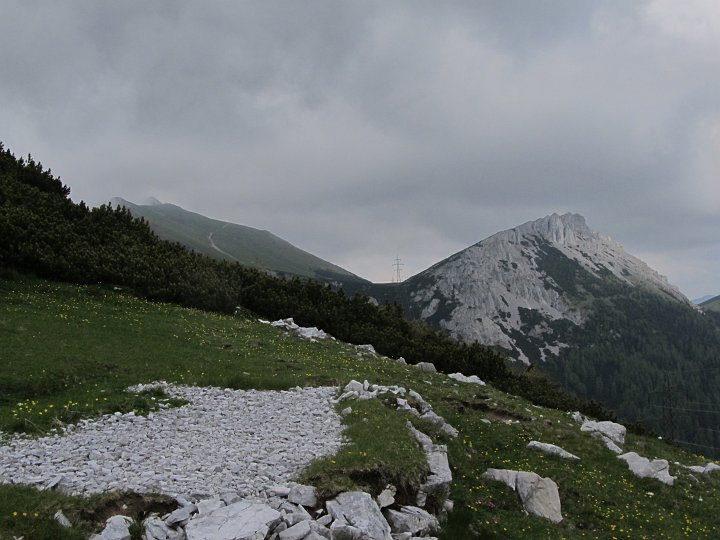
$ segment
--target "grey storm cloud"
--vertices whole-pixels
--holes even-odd
[[[399,252],[408,276],[495,232],[556,211],[581,211],[593,228],[616,238],[693,296],[720,291],[720,84],[720,5],[713,0],[586,1],[582,0],[382,1],[125,2],[5,0],[0,25],[0,139],[17,154],[31,153],[52,168],[71,186],[73,197],[97,204],[117,195],[139,202],[150,195],[211,216],[270,230],[297,245],[371,279],[390,280],[392,259]]]

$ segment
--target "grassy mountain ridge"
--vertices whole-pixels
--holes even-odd
[[[197,252],[217,259],[235,262],[279,275],[298,276],[316,279],[323,281],[366,281],[361,278],[333,264],[300,249],[267,231],[213,219],[184,209],[176,205],[156,202],[152,204],[140,205],[132,203],[121,198],[113,198],[111,203],[128,208],[135,217],[142,217],[147,221],[151,228],[160,238],[181,244]]]

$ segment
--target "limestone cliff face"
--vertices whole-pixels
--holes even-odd
[[[645,287],[683,302],[689,302],[676,287],[642,261],[624,251],[620,244],[590,229],[581,215],[568,213],[563,215],[554,214],[496,234],[458,253],[406,281],[411,293],[410,299],[417,307],[421,317],[447,330],[454,336],[465,341],[475,341],[512,350],[520,360],[527,362],[528,357],[517,344],[519,340],[531,339],[541,344],[540,352],[543,359],[549,354],[556,354],[564,345],[557,330],[564,324],[581,325],[587,316],[580,276],[589,274],[601,280],[616,279],[633,286]]]

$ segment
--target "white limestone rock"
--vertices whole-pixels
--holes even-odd
[[[191,515],[190,508],[186,507],[180,507],[174,511],[164,518],[165,523],[170,527],[185,526],[190,519]]]
[[[434,364],[430,362],[420,362],[414,365],[418,370],[435,373],[437,372],[437,370]]]
[[[72,524],[62,511],[63,510],[58,510],[53,516],[56,522],[65,528],[69,528],[72,527]]]
[[[458,430],[445,421],[445,419],[436,413],[431,409],[420,416],[421,419],[428,421],[435,425],[442,431],[451,437],[456,438],[459,434]]]
[[[185,528],[187,540],[248,540],[258,538],[264,538],[271,529],[281,521],[281,514],[265,504],[244,500],[219,509],[206,516],[199,516],[189,522]]]
[[[204,499],[198,502],[197,505],[198,512],[202,515],[206,515],[227,505],[218,497],[212,497],[214,498]]]
[[[562,522],[561,503],[557,486],[550,478],[544,478],[533,472],[520,472],[512,470],[496,469],[490,468],[481,477],[491,480],[502,482],[517,492],[520,498],[524,508],[527,512],[549,520],[555,523]]]
[[[562,448],[558,446],[549,443],[545,443],[537,441],[531,441],[527,446],[527,448],[539,450],[549,455],[555,455],[561,458],[570,460],[574,461],[578,461],[581,459],[579,457],[573,454],[568,452]]]
[[[309,521],[303,520],[283,531],[279,533],[279,540],[301,540],[305,538],[311,531]]]
[[[675,464],[693,472],[693,473],[707,475],[715,471],[720,471],[720,466],[714,463],[710,462],[705,465],[701,465],[689,466],[676,462]]]
[[[314,341],[318,339],[325,339],[331,336],[316,327],[301,327],[294,322],[293,318],[288,318],[271,322],[270,325],[276,328],[284,329],[293,332],[301,337]]]
[[[317,504],[316,487],[298,484],[291,488],[287,498],[289,502],[308,507],[315,507]]]
[[[376,540],[392,540],[390,534],[390,527],[382,513],[369,494],[362,492],[345,492],[340,494],[334,499],[326,503],[326,508],[334,520],[331,529],[331,538],[344,538],[339,534],[356,534],[347,528],[346,524],[360,532],[361,536],[357,539],[364,538]],[[332,529],[342,529],[335,534]]]
[[[430,473],[425,481],[422,485],[417,500],[418,507],[425,505],[427,495],[435,495],[439,500],[444,500],[448,497],[451,484],[452,484],[452,473],[450,469],[447,454],[447,447],[444,445],[435,445],[427,435],[416,429],[409,421],[407,424],[408,428],[418,442],[425,453]]]
[[[105,528],[103,530],[100,534],[94,534],[90,536],[90,540],[131,540],[129,528],[134,522],[132,519],[126,516],[117,515],[109,518],[106,522]]]
[[[672,486],[676,477],[669,475],[669,464],[667,460],[661,459],[650,460],[634,452],[628,452],[617,457],[626,462],[631,472],[641,478],[653,478]]]
[[[462,382],[466,383],[477,384],[481,386],[485,386],[487,384],[476,375],[466,376],[461,373],[454,373],[447,376],[450,378]]]
[[[594,432],[590,434],[595,438],[596,438],[602,441],[606,446],[609,450],[616,454],[621,454],[625,451],[621,448],[612,440],[606,436],[598,432]]]
[[[394,504],[395,500],[395,496],[397,491],[396,487],[392,485],[388,485],[378,496],[376,500],[377,504],[381,509],[385,508]]]
[[[156,515],[152,515],[143,521],[144,531],[142,537],[143,540],[185,540],[186,536],[184,531],[182,528],[174,529],[170,527],[161,519]]]
[[[387,509],[383,512],[391,528],[391,533],[411,533],[411,535],[424,536],[437,530],[439,526],[437,518],[423,509],[412,506],[402,506],[399,510]]]
[[[366,354],[377,355],[377,354],[372,344],[364,344],[362,345],[356,345],[355,348],[358,351],[362,354]]]
[[[624,425],[609,421],[600,421],[600,422],[589,420],[585,420],[580,428],[582,432],[597,432],[607,437],[617,444],[620,445],[624,444],[624,441],[626,433],[626,429]]]
[[[330,534],[328,530],[328,536],[324,536],[316,531],[312,531],[303,539],[306,540],[330,540]]]

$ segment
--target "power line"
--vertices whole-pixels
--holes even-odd
[[[683,411],[687,412],[706,413],[713,413],[720,414],[720,410],[714,410],[694,409],[678,407],[674,407],[663,405],[654,404],[650,404],[650,406],[666,409],[673,410]]]
[[[688,445],[696,447],[708,448],[716,450],[720,450],[720,447],[713,446],[709,445],[704,445],[676,439],[677,440],[674,440],[675,443]]]
[[[661,369],[657,370],[667,374],[682,374],[695,373],[715,371],[720,371],[720,366],[714,366],[716,367],[711,367],[692,369],[685,369],[665,370]]]
[[[705,402],[689,401],[685,401],[684,404],[689,404],[701,406],[718,407],[720,407],[720,402],[713,402],[711,403]]]
[[[399,283],[402,281],[401,278],[401,267],[405,265],[401,262],[401,261],[398,254],[394,260],[393,267],[395,270],[395,274],[396,282]]]

